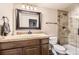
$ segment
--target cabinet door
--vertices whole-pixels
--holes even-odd
[[[43,44],[45,45],[41,45],[41,51],[42,55],[48,55],[49,53],[49,45],[47,44]]]
[[[22,49],[18,48],[17,49],[13,49],[0,51],[1,55],[22,55]]]
[[[34,47],[32,47],[26,48],[28,47],[23,48],[23,51],[24,55],[40,55],[40,47],[38,46]]]

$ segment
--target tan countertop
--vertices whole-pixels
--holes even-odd
[[[49,38],[51,36],[41,33],[43,34],[28,34],[16,35],[11,36],[13,35],[11,35],[3,37],[1,36],[0,38],[0,42],[9,42],[16,41],[25,40],[38,39]]]

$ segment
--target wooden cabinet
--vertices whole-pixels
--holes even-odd
[[[48,45],[49,47],[48,43],[49,45],[48,41],[49,43],[48,38],[44,39],[40,39],[26,40],[20,41],[6,42],[1,42],[0,45],[0,54],[3,55],[48,55],[49,54],[48,49]]]
[[[28,47],[23,48],[24,55],[40,55],[40,47],[38,46],[34,46],[36,47],[32,47],[26,48]]]
[[[41,45],[41,54],[44,55],[48,55],[49,54],[49,50],[47,49],[49,49],[49,45],[47,44],[43,44],[45,45]]]
[[[16,48],[18,49],[14,49],[6,50],[2,50],[0,53],[3,55],[22,55],[22,49],[20,48]]]

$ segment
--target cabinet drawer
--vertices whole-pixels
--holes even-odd
[[[1,44],[0,49],[7,49],[19,47],[29,46],[34,45],[38,45],[39,44],[39,40],[27,40],[25,41],[21,41],[11,42],[1,43],[0,46]]]
[[[49,43],[49,39],[42,39],[41,42],[41,44],[44,44]]]
[[[18,49],[13,49],[0,51],[0,54],[3,55],[22,55],[22,49],[20,48],[16,48]]]

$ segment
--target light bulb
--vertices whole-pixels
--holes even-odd
[[[36,6],[35,8],[34,6],[34,10],[37,10]]]
[[[34,7],[30,6],[30,10],[33,10],[33,8]]]
[[[26,5],[26,9],[29,10],[30,8],[30,6]]]
[[[25,5],[22,5],[22,9],[25,9]]]

